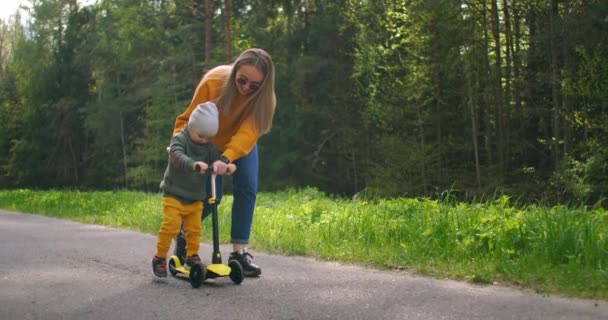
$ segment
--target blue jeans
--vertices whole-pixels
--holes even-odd
[[[248,244],[251,230],[258,186],[258,149],[256,144],[251,152],[247,155],[234,161],[237,168],[236,172],[232,175],[233,179],[233,198],[231,228],[231,243],[236,244]],[[223,176],[216,176],[216,205],[220,205],[223,191]],[[203,219],[211,214],[209,206],[205,206],[202,217]],[[211,191],[210,180],[207,186],[209,195]]]

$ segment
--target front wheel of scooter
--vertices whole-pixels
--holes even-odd
[[[196,264],[190,268],[189,279],[192,288],[198,288],[201,284],[205,278],[205,266],[200,264]]]
[[[179,263],[179,258],[176,256],[172,256],[170,260],[169,261],[169,270],[171,275],[175,277],[177,274],[178,273],[177,269],[178,265],[181,265],[180,261]]]
[[[244,277],[244,272],[241,263],[235,260],[231,260],[229,263],[229,267],[231,268],[231,271],[229,275],[230,279],[236,284],[240,284],[243,281]]]

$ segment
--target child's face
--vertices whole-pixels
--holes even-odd
[[[209,142],[210,140],[210,138],[204,135],[201,135],[197,133],[190,129],[188,131],[191,139],[194,143],[199,144],[205,144]]]

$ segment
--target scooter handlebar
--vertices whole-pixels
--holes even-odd
[[[236,166],[233,164],[231,163],[227,165],[227,170],[225,174],[225,175],[229,175],[233,174],[236,170]],[[201,166],[198,164],[196,164],[195,167],[195,171],[203,173],[202,169],[201,171]],[[207,171],[208,171],[212,168],[208,168]]]

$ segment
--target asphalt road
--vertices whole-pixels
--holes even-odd
[[[187,281],[170,277],[163,280],[156,280],[151,271],[150,261],[155,249],[155,236],[126,230],[77,223],[33,215],[0,211],[0,319],[88,319],[92,320],[183,319],[233,319],[244,320],[267,319],[503,319],[608,319],[608,303],[604,301],[583,300],[546,296],[499,286],[479,286],[453,281],[436,280],[403,272],[383,271],[298,257],[287,257],[254,252],[256,260],[263,268],[263,276],[259,278],[246,278],[241,285],[235,285],[227,278],[216,279],[214,283],[193,290]],[[203,259],[210,257],[211,245],[204,243],[200,249]],[[228,256],[229,248],[222,246],[224,257]]]

